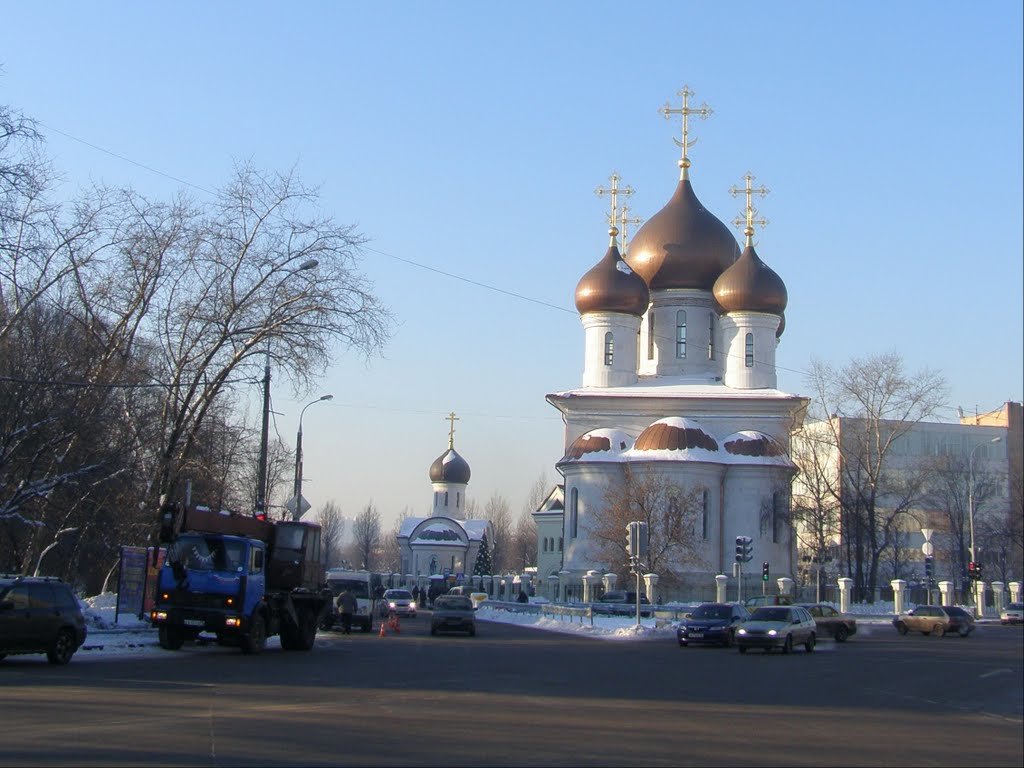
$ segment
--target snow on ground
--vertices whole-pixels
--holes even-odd
[[[675,638],[675,623],[653,618],[642,618],[639,630],[634,616],[594,616],[593,619],[567,616],[544,616],[538,613],[521,611],[512,606],[502,607],[483,603],[478,613],[478,620],[485,622],[498,622],[533,627],[542,630],[588,636],[614,641],[663,640]],[[148,621],[133,615],[118,614],[115,621],[116,593],[106,593],[80,601],[88,628],[86,644],[75,657],[75,661],[119,655],[132,656],[162,652],[157,642],[157,634]],[[862,636],[890,625],[895,606],[891,603],[877,603],[869,605],[852,605],[849,612],[858,619],[858,635]],[[268,647],[278,646],[277,637],[268,640]],[[673,607],[681,611],[686,606],[678,605]]]

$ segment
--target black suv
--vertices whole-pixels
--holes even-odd
[[[55,577],[0,576],[0,660],[9,654],[45,653],[52,664],[67,664],[85,641],[87,633],[84,617],[77,600],[67,584]]]

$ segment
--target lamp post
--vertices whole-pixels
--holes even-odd
[[[974,457],[977,450],[984,445],[1000,442],[1003,437],[995,437],[984,443],[979,443],[971,450],[969,458],[969,497],[968,504],[970,535],[970,562],[977,563],[976,557],[974,527],[974,492],[975,488],[974,475]],[[976,611],[980,610],[980,606],[976,606]]]
[[[256,517],[266,516],[267,509],[266,498],[268,479],[268,441],[270,397],[270,336],[268,331],[267,343],[265,353],[265,361],[263,383],[263,406],[260,451],[257,470],[257,493],[254,513]],[[273,310],[277,291],[291,275],[317,267],[319,263],[317,259],[311,259],[304,262],[295,269],[287,273],[271,294],[271,313]]]
[[[302,420],[305,410],[312,405],[322,401],[328,401],[334,398],[332,394],[328,394],[322,396],[316,400],[310,402],[305,405],[300,412],[297,435],[296,446],[295,472],[294,487],[294,496],[295,508],[293,511],[293,520],[298,521],[302,514]]]

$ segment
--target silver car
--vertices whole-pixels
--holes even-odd
[[[813,652],[816,641],[816,624],[814,619],[806,609],[800,606],[790,605],[786,606],[764,606],[756,609],[749,618],[736,629],[735,642],[741,654],[745,653],[749,648],[761,648],[767,653],[776,648],[781,648],[784,653],[790,653],[795,645],[803,645],[807,652]]]

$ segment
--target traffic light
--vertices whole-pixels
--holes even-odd
[[[926,556],[924,559],[924,567],[925,578],[930,582],[933,576],[933,566],[934,556]]]
[[[737,563],[749,562],[752,558],[752,539],[748,536],[738,536],[735,538],[736,548],[736,552],[735,559]]]
[[[974,564],[975,568],[975,579],[980,580],[983,578],[982,573],[983,566],[979,561]]]
[[[977,579],[977,567],[975,562],[972,561],[968,563],[968,578],[973,581]]]
[[[646,556],[648,549],[648,523],[636,521],[628,524],[626,528],[627,532],[626,552],[631,556],[639,558]]]
[[[762,567],[762,579],[765,583],[769,581],[770,568],[770,564],[767,562],[763,562]]]

